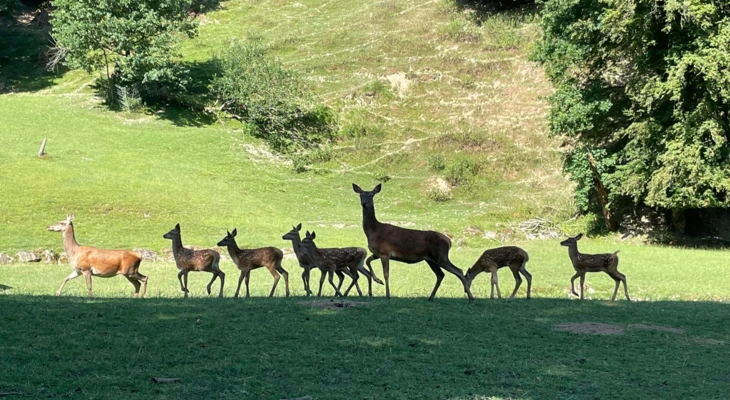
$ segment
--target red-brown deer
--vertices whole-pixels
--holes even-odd
[[[66,220],[47,227],[47,231],[62,232],[64,250],[74,271],[64,279],[56,294],[61,295],[63,288],[67,282],[81,275],[85,277],[89,297],[92,297],[92,288],[91,277],[94,276],[106,278],[121,275],[128,279],[135,288],[135,297],[139,295],[141,285],[142,289],[141,297],[145,296],[148,278],[138,272],[142,260],[141,256],[131,251],[123,250],[105,250],[92,247],[79,245],[75,237],[72,215],[68,215]]]
[[[319,249],[314,242],[316,235],[315,231],[310,234],[307,230],[305,237],[298,246],[300,251],[306,253],[312,261],[322,272],[320,280],[318,296],[321,295],[325,272],[330,273],[330,283],[332,283],[331,276],[332,271],[339,273],[343,273],[351,278],[352,282],[342,296],[346,297],[354,285],[359,295],[362,296],[362,292],[359,286],[358,281],[360,271],[368,279],[369,289],[369,296],[372,297],[372,285],[370,273],[364,268],[363,264],[367,253],[364,249],[356,247],[348,248],[337,248],[327,249],[326,254],[324,249]],[[342,284],[342,278],[335,289],[337,295],[340,291]]]
[[[231,258],[241,272],[234,297],[238,297],[242,283],[245,278],[246,294],[246,298],[250,297],[249,290],[250,271],[264,266],[273,275],[274,282],[270,292],[269,297],[273,296],[279,280],[280,280],[280,274],[284,276],[286,296],[290,296],[288,273],[283,268],[281,264],[284,255],[280,249],[273,247],[268,247],[253,249],[243,249],[238,247],[235,238],[237,235],[237,228],[228,233],[217,245],[227,247]]]
[[[344,248],[318,248],[324,259],[333,261],[336,266],[335,274],[339,276],[338,291],[341,287],[344,279],[343,271],[349,271],[350,265],[354,265],[365,275],[368,280],[368,293],[372,298],[372,280],[381,285],[384,283],[373,273],[366,271],[362,266],[362,260],[367,253],[364,248],[356,247],[348,247]],[[302,241],[299,233],[303,224],[300,223],[281,238],[292,241],[293,248],[298,261],[300,265],[303,269],[302,278],[307,296],[314,293],[310,290],[309,279],[311,269],[317,267],[312,261],[307,251],[299,246]]]
[[[180,227],[179,222],[174,228],[162,236],[172,241],[172,250],[176,265],[179,271],[178,278],[185,298],[187,298],[189,293],[188,286],[188,273],[191,271],[201,271],[213,273],[213,276],[206,289],[209,296],[210,295],[212,285],[216,278],[220,278],[220,288],[219,297],[223,297],[223,290],[225,279],[225,273],[220,270],[219,266],[220,258],[220,254],[216,251],[210,249],[196,250],[185,248],[182,243]]]
[[[445,275],[443,269],[455,275],[461,281],[470,303],[473,298],[462,270],[452,264],[449,258],[449,252],[451,245],[451,240],[443,234],[433,231],[424,231],[407,229],[380,222],[376,219],[374,205],[374,196],[381,191],[381,184],[377,185],[372,191],[363,191],[360,187],[353,183],[353,190],[360,195],[360,199],[363,212],[363,229],[368,241],[368,247],[375,257],[381,259],[386,288],[386,297],[390,299],[389,282],[389,264],[390,260],[398,261],[410,264],[425,261],[436,276],[436,282],[433,290],[428,300],[432,302]]]
[[[476,276],[482,272],[491,272],[491,291],[490,298],[494,299],[495,286],[498,298],[501,299],[501,294],[498,283],[497,270],[508,265],[515,279],[515,286],[510,298],[514,298],[522,282],[521,273],[524,275],[527,281],[527,299],[531,299],[531,285],[532,275],[525,269],[525,265],[529,260],[528,254],[521,248],[514,246],[507,246],[486,250],[475,263],[466,273],[466,277],[469,287]]]
[[[620,282],[624,283],[623,284],[626,299],[630,302],[627,286],[626,277],[617,270],[619,260],[617,255],[618,251],[611,254],[583,254],[578,251],[577,242],[582,238],[583,234],[581,233],[576,236],[565,240],[560,243],[563,246],[568,247],[569,252],[569,256],[576,273],[571,279],[571,293],[578,296],[574,288],[574,282],[576,278],[580,277],[580,299],[584,299],[584,286],[585,276],[587,272],[606,272],[615,282],[615,287],[611,301],[615,301]]]

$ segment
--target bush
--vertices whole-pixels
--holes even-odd
[[[443,171],[446,167],[444,159],[440,154],[436,154],[436,155],[429,156],[427,160],[429,168],[435,171]]]
[[[275,151],[287,153],[321,143],[334,137],[336,122],[335,113],[326,106],[314,103],[313,97],[304,82],[295,72],[284,67],[279,60],[268,55],[266,47],[258,40],[254,39],[245,43],[233,42],[224,54],[216,59],[221,74],[213,78],[211,92],[226,111],[232,116],[254,126],[256,135],[266,140]]]
[[[480,168],[478,164],[469,158],[457,158],[447,169],[445,178],[450,184],[455,186],[468,183],[473,177],[479,173]]]

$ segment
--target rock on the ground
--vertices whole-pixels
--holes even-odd
[[[149,261],[159,261],[163,260],[155,251],[148,249],[140,248],[133,249],[133,251],[138,254],[142,257],[142,260]]]
[[[47,249],[42,253],[41,257],[43,264],[54,264],[57,262],[58,258],[58,254],[56,253],[52,250]]]
[[[58,264],[65,264],[69,263],[68,255],[64,252],[63,252],[59,254],[58,260]]]
[[[15,262],[14,258],[5,253],[0,253],[0,265],[5,265],[12,264]]]
[[[18,262],[24,263],[33,262],[37,262],[41,261],[41,257],[37,254],[33,252],[27,252],[21,251],[16,254],[16,258]]]

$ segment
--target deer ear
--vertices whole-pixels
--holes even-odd
[[[296,227],[295,229],[298,233],[301,230],[302,226],[302,225],[300,222]]]
[[[316,233],[313,231],[311,235],[311,238],[314,239],[316,238]]]
[[[353,183],[352,186],[355,193],[361,194],[363,191],[359,186]]]
[[[177,223],[174,229],[176,230],[180,230],[180,225],[181,224]]]
[[[373,189],[372,193],[375,194],[379,193],[381,190],[382,186],[383,185],[379,184]]]
[[[233,228],[235,229],[231,232],[231,235],[232,237],[236,237],[237,233],[237,228]]]
[[[227,236],[231,236],[231,232],[227,230]]]
[[[74,219],[74,215],[72,214],[68,214],[67,216],[67,220],[69,223],[73,221]]]
[[[579,240],[583,237],[583,233],[579,233],[575,238],[575,240]]]

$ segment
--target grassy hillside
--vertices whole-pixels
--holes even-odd
[[[259,35],[288,66],[301,72],[326,102],[341,113],[342,140],[318,154],[309,172],[295,173],[287,162],[269,153],[264,144],[243,134],[236,123],[220,124],[180,109],[148,114],[133,114],[105,111],[93,94],[93,77],[76,70],[49,78],[26,77],[25,85],[15,84],[16,93],[0,95],[1,147],[0,249],[12,251],[44,247],[60,249],[59,237],[42,229],[70,213],[76,213],[80,241],[108,247],[166,247],[161,234],[180,221],[186,243],[210,245],[234,225],[246,234],[245,245],[280,244],[280,236],[291,224],[302,221],[335,244],[362,244],[359,201],[349,187],[352,181],[367,187],[389,178],[377,202],[380,219],[450,232],[465,245],[482,246],[513,234],[509,224],[538,216],[565,221],[572,211],[568,186],[560,174],[556,143],[546,137],[544,94],[551,92],[539,69],[526,60],[538,30],[534,12],[497,14],[476,25],[473,16],[444,1],[420,2],[403,0],[364,4],[356,1],[294,3],[274,0],[261,2],[232,1],[201,17],[200,37],[184,44],[185,59],[197,72],[231,40]],[[454,188],[452,201],[434,202],[427,195],[436,178],[461,173],[455,166],[475,166],[481,172],[467,183]],[[18,63],[31,62],[25,57],[11,57],[9,70],[20,83]],[[48,137],[47,157],[39,160],[35,155],[42,137]]]

